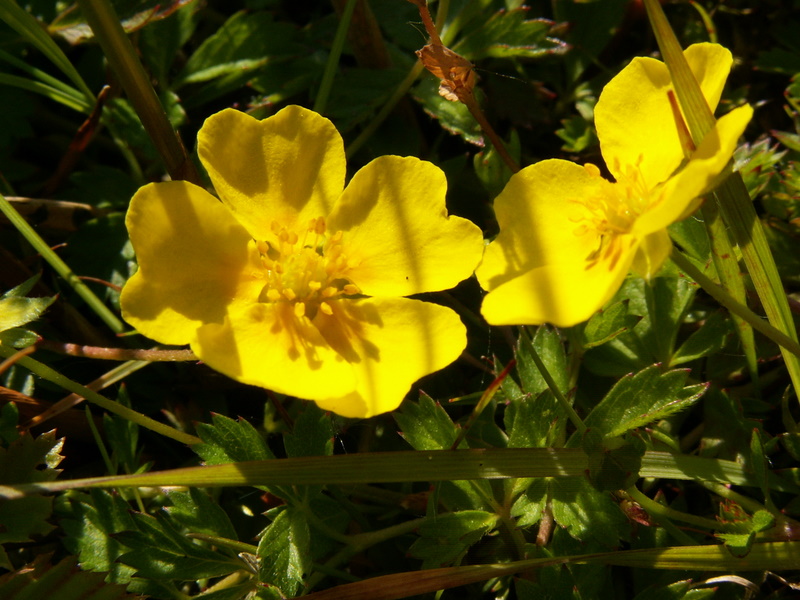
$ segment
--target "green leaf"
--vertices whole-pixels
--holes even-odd
[[[263,65],[281,55],[298,54],[298,49],[294,44],[296,29],[288,23],[275,21],[270,13],[264,12],[247,13],[243,11],[234,14],[212,35],[204,41],[189,59],[184,69],[175,81],[175,86],[206,81],[233,73],[250,70]]]
[[[611,491],[625,489],[633,485],[639,478],[639,473],[646,448],[645,443],[638,436],[627,434],[623,437],[604,437],[600,431],[593,429],[588,429],[581,442],[589,460],[588,479],[598,491]]]
[[[590,540],[601,547],[612,548],[617,546],[619,540],[627,537],[629,526],[628,520],[609,494],[595,490],[586,479],[578,478],[550,479],[551,504],[555,521],[567,530],[570,535],[576,539],[586,541]]]
[[[106,580],[124,584],[129,582],[134,572],[132,568],[119,563],[115,560],[128,549],[112,535],[127,530],[133,530],[135,526],[130,507],[119,495],[110,493],[104,490],[92,490],[89,494],[72,494],[63,499],[59,511],[64,517],[60,523],[66,535],[64,543],[71,552],[79,557],[81,568],[93,571],[110,572]]]
[[[675,413],[692,405],[701,397],[707,388],[706,384],[700,384],[683,387],[689,373],[686,369],[673,370],[662,373],[659,365],[653,365],[635,374],[625,376],[616,384],[586,418],[584,423],[590,428],[597,428],[606,436],[618,436],[628,431]]]
[[[289,457],[326,456],[333,454],[333,440],[334,432],[330,414],[323,411],[315,404],[310,402],[305,404],[304,408],[295,422],[291,433],[284,436],[284,446]]]
[[[767,507],[772,504],[770,497],[768,478],[769,474],[768,466],[760,434],[758,428],[753,428],[750,443],[750,454],[749,469],[753,474],[764,496]]]
[[[495,13],[477,29],[462,38],[452,49],[470,60],[478,60],[489,57],[499,58],[514,57],[534,58],[566,51],[567,47],[563,41],[548,36],[554,22],[543,19],[526,20],[529,10],[527,6]]]
[[[568,390],[568,379],[566,355],[563,344],[557,331],[547,326],[539,326],[532,338],[533,347],[554,380],[562,394],[566,394]],[[521,335],[516,349],[517,369],[520,379],[522,390],[527,393],[537,395],[549,388],[532,357],[530,344]]]
[[[35,332],[22,328],[16,328],[16,327],[4,331],[0,331],[0,343],[18,349],[29,347],[38,341],[39,337]]]
[[[583,348],[588,349],[602,345],[634,327],[640,318],[635,315],[628,314],[628,302],[624,300],[613,304],[594,314],[586,324],[583,330]]]
[[[439,80],[432,76],[428,76],[423,78],[418,85],[413,88],[412,95],[422,106],[426,113],[438,120],[441,127],[454,135],[458,135],[467,142],[482,147],[484,146],[483,135],[478,124],[466,106],[460,102],[451,102],[438,94]]]
[[[432,516],[425,520],[418,530],[420,537],[409,549],[409,553],[415,557],[423,560],[422,569],[437,568],[459,563],[468,549],[494,528],[499,519],[496,514],[482,511],[461,511]]]
[[[574,115],[566,119],[561,120],[563,127],[555,131],[556,135],[565,142],[561,147],[563,151],[577,154],[582,152],[598,143],[597,138],[593,124],[580,115]]]
[[[399,411],[394,411],[393,416],[401,430],[401,436],[416,450],[429,450],[450,448],[456,439],[458,431],[456,426],[441,406],[427,395],[421,394],[418,403],[408,402],[404,403]],[[462,447],[466,447],[466,443],[462,442]]]
[[[733,331],[725,311],[718,311],[711,314],[705,321],[698,330],[693,333],[678,349],[673,356],[670,362],[671,367],[720,352],[725,346]]]
[[[512,174],[511,170],[493,146],[474,155],[473,166],[476,174],[492,198],[496,197],[504,188]],[[506,148],[511,156],[518,162],[520,161],[520,141],[516,130],[512,130],[510,137],[506,142]]]
[[[672,224],[668,228],[670,236],[690,257],[696,261],[703,263],[704,267],[711,255],[711,249],[707,231],[704,222],[697,217],[693,216]]]
[[[198,423],[196,427],[198,435],[204,442],[191,447],[208,465],[258,460],[267,460],[275,458],[261,435],[249,422],[243,419],[235,420],[215,413],[212,417],[212,424]]]
[[[557,432],[556,425],[566,419],[566,412],[549,389],[534,397],[530,395],[508,402],[504,416],[505,429],[509,432],[508,447],[551,447],[556,441]]]
[[[259,568],[259,583],[277,586],[286,597],[294,597],[304,576],[311,570],[311,538],[308,524],[302,512],[292,507],[287,507],[279,512],[262,536],[258,546]]]
[[[10,296],[0,299],[0,331],[4,331],[24,325],[38,319],[44,312],[54,301],[55,297],[28,298],[15,296]]]
[[[512,506],[511,510],[511,514],[516,520],[517,527],[522,528],[526,528],[538,523],[544,511],[546,505],[548,486],[547,480],[542,478],[533,479],[523,494],[519,496]]]
[[[7,24],[24,38],[32,44],[69,78],[84,95],[88,104],[94,104],[95,98],[77,70],[59,47],[37,20],[12,0],[0,0],[0,19]]]
[[[170,490],[167,495],[172,505],[164,509],[173,521],[192,533],[200,533],[234,540],[238,539],[237,533],[226,512],[204,492],[196,488],[190,488],[188,492],[182,492]]]
[[[192,580],[224,576],[245,567],[244,563],[239,559],[208,548],[188,538],[171,523],[165,513],[160,512],[153,516],[140,513],[133,514],[137,531],[124,531],[115,535],[116,539],[131,550],[118,557],[120,562],[136,569],[137,576],[149,579],[162,580]]]

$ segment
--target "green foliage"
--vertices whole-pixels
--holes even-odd
[[[361,597],[405,597],[408,584],[429,581],[428,596],[533,600],[541,598],[699,600],[704,598],[793,597],[795,573],[774,566],[798,565],[796,539],[800,413],[776,345],[757,333],[758,380],[752,379],[729,313],[669,263],[649,282],[632,274],[605,308],[577,327],[489,328],[479,317],[481,297],[474,280],[426,298],[456,309],[468,327],[468,348],[460,361],[414,385],[400,410],[367,420],[337,418],[311,403],[238,384],[194,361],[117,364],[49,350],[68,343],[126,351],[151,348],[154,342],[131,336],[116,337],[10,225],[0,224],[0,568],[0,598],[219,600],[282,599],[321,592],[355,598],[342,584],[362,582]],[[197,130],[210,114],[230,106],[264,119],[289,103],[313,107],[325,68],[333,69],[333,86],[324,111],[344,137],[349,174],[382,154],[411,155],[433,162],[448,175],[448,212],[473,219],[490,239],[498,232],[491,205],[513,175],[465,105],[441,97],[438,78],[415,72],[416,51],[428,42],[417,7],[408,1],[370,1],[354,14],[340,59],[329,66],[340,16],[330,3],[270,0],[218,3],[113,0],[112,4],[192,161]],[[130,198],[141,185],[166,178],[158,143],[149,137],[130,93],[122,91],[80,9],[56,2],[0,0],[0,194],[41,201],[41,213],[63,214],[63,220],[32,217],[41,236],[117,315],[119,292],[137,268],[124,220]],[[527,3],[514,0],[460,0],[429,4],[445,44],[475,65],[477,103],[522,167],[555,157],[603,166],[592,112],[606,82],[635,56],[654,56],[657,50],[640,3],[623,0]],[[789,298],[796,299],[800,278],[800,53],[793,3],[732,1],[663,4],[683,45],[716,37],[734,52],[736,89],[725,89],[719,113],[747,100],[758,112],[733,160],[757,209]],[[220,465],[268,467],[280,460],[302,472],[310,464],[334,464],[341,456],[377,458],[402,467],[407,456],[435,456],[444,471],[431,481],[366,483],[353,468],[352,484],[276,485],[267,480],[221,488],[184,487],[146,479],[170,468]],[[28,359],[101,392],[117,407],[145,414],[201,442],[182,444],[115,413],[59,405],[66,394],[57,378],[31,374]],[[669,227],[670,238],[698,268],[715,278],[707,229],[699,212]],[[493,564],[497,570],[523,559],[552,559],[559,563],[465,584],[464,571],[448,571],[448,592],[434,568]],[[486,462],[484,449],[508,455],[535,448],[549,472],[545,478],[505,478],[515,459]],[[71,479],[140,473],[136,487],[69,490]],[[448,479],[448,463],[463,459],[476,462],[484,479]],[[666,546],[699,559],[696,569],[676,568]],[[766,555],[773,562],[746,569],[724,561]],[[54,405],[56,414],[32,433],[25,423]],[[94,121],[86,120],[103,85],[112,86]],[[609,563],[578,564],[573,557],[608,552]],[[70,217],[68,201],[78,203],[85,218]],[[495,393],[490,383],[514,361]],[[387,573],[406,578],[396,585],[377,578]],[[725,554],[713,564],[700,561],[718,549]],[[30,486],[63,485],[52,495]]]

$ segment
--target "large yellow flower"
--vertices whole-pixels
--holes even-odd
[[[453,362],[466,346],[466,331],[458,316],[448,308],[403,296],[446,289],[471,275],[484,249],[480,230],[468,220],[448,215],[445,204],[446,179],[439,168],[415,158],[380,157],[359,170],[344,191],[345,161],[342,139],[331,122],[315,113],[293,105],[262,122],[231,108],[209,117],[198,134],[198,151],[221,200],[191,183],[179,181],[146,185],[132,199],[126,222],[140,267],[124,288],[121,299],[123,317],[146,336],[166,344],[187,344],[209,366],[240,381],[317,402],[320,406],[346,416],[368,416],[395,409],[416,380]]]
[[[476,275],[487,293],[481,311],[489,323],[498,325],[551,323],[564,327],[583,322],[610,300],[630,270],[648,278],[656,273],[670,253],[671,244],[666,227],[687,216],[700,204],[698,198],[716,186],[753,111],[748,105],[724,115],[687,160],[668,96],[672,83],[665,63],[649,58],[636,58],[605,87],[595,108],[595,122],[603,156],[615,183],[604,179],[595,165],[582,166],[562,160],[548,160],[532,165],[514,175],[494,203],[501,232],[488,248]],[[684,53],[712,111],[716,108],[733,60],[729,51],[719,45],[706,43],[690,46]]]

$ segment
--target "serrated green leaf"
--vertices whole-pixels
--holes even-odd
[[[546,479],[539,478],[531,481],[524,493],[519,496],[512,506],[511,510],[511,514],[516,520],[516,525],[520,528],[526,528],[538,523],[544,511],[546,505],[548,485]]]
[[[432,76],[424,77],[420,83],[412,89],[412,96],[422,105],[425,112],[438,121],[442,128],[472,144],[483,147],[484,143],[483,136],[479,126],[467,107],[460,102],[452,102],[439,95],[439,80]]]
[[[462,511],[429,517],[420,527],[418,531],[420,539],[416,540],[409,550],[410,555],[423,560],[422,569],[436,568],[458,563],[469,548],[495,527],[499,517],[493,513],[481,511]]]
[[[668,229],[671,238],[692,258],[705,264],[709,259],[711,250],[707,230],[704,223],[698,218],[693,216],[670,225]],[[709,265],[712,270],[714,265]]]
[[[39,318],[44,312],[54,301],[56,297],[27,298],[14,296],[11,296],[0,299],[0,331],[4,331],[27,324]]]
[[[526,20],[529,10],[527,6],[503,11],[494,14],[480,27],[464,37],[453,47],[454,51],[471,60],[478,60],[489,57],[501,58],[510,57],[521,57],[532,58],[566,51],[567,47],[564,42],[548,36],[554,22],[543,19]]]
[[[597,144],[597,139],[593,124],[580,115],[574,115],[561,121],[563,127],[555,131],[556,135],[565,142],[561,147],[563,151],[571,153],[580,153],[592,146]]]
[[[602,547],[613,548],[618,545],[619,540],[627,538],[629,526],[628,520],[614,501],[609,493],[595,490],[587,480],[580,478],[560,479],[549,480],[552,507],[554,520],[568,531],[571,537],[580,540],[590,540]]]
[[[249,422],[243,419],[235,420],[215,413],[212,417],[212,424],[197,423],[197,432],[203,443],[191,447],[208,465],[257,460],[267,460],[275,458],[261,435]]]
[[[528,396],[510,401],[504,414],[504,423],[509,436],[507,447],[549,447],[555,443],[556,429],[556,424],[566,419],[566,413],[563,407],[550,390],[545,390],[536,397]]]
[[[234,14],[215,33],[205,40],[189,59],[181,74],[176,80],[175,86],[206,81],[233,73],[252,69],[265,64],[276,56],[298,53],[298,49],[293,46],[297,29],[288,23],[275,21],[270,13],[264,12],[247,13],[243,11]]]
[[[583,344],[584,350],[599,346],[613,339],[636,325],[640,317],[628,314],[628,302],[624,300],[613,304],[594,314],[586,324],[583,330],[584,340]]]
[[[314,456],[324,456],[331,455],[333,451],[333,441],[334,431],[330,415],[313,403],[307,403],[295,422],[291,433],[284,436],[284,446],[289,457]]]
[[[536,329],[531,342],[535,350],[552,377],[562,394],[567,394],[568,379],[566,355],[563,344],[557,331],[547,326],[541,326]],[[516,350],[517,368],[523,392],[537,395],[549,388],[531,354],[531,348],[527,340],[521,336]]]
[[[733,330],[725,312],[717,311],[709,316],[698,330],[693,333],[677,350],[670,361],[670,366],[672,367],[719,352],[724,348]]]
[[[683,387],[689,372],[684,369],[679,369],[663,372],[658,365],[653,365],[635,374],[622,377],[585,419],[586,427],[599,429],[606,436],[619,436],[626,432],[684,409],[696,402],[703,394],[708,387],[703,384]]]
[[[64,517],[60,523],[66,535],[64,543],[71,552],[79,557],[81,568],[92,571],[109,572],[107,580],[123,584],[128,583],[134,573],[133,569],[117,562],[116,559],[128,549],[111,535],[136,528],[130,512],[131,508],[119,495],[110,493],[104,490],[91,490],[90,494],[73,495],[65,499],[60,512]]]
[[[393,413],[394,418],[400,428],[402,437],[416,450],[429,450],[450,448],[456,439],[458,431],[455,425],[440,404],[425,394],[421,394],[418,403],[408,402],[404,403],[399,411]],[[462,442],[462,447],[466,447],[466,443]]]
[[[646,448],[645,442],[635,435],[607,438],[598,430],[588,429],[581,442],[589,460],[588,479],[598,491],[612,491],[631,487],[639,478],[639,473]]]
[[[214,536],[235,540],[237,539],[237,533],[226,512],[204,492],[196,488],[190,488],[188,492],[169,491],[167,495],[172,505],[164,509],[171,519],[192,533],[203,533]]]
[[[286,597],[294,597],[304,576],[311,569],[311,539],[309,527],[305,517],[301,511],[292,507],[288,507],[278,513],[259,541],[258,549],[259,565],[259,583],[277,586]]]
[[[137,576],[149,579],[162,580],[191,580],[224,576],[241,569],[245,566],[240,559],[206,547],[187,538],[182,532],[177,530],[164,513],[158,513],[154,516],[137,513],[133,516],[138,531],[124,531],[115,535],[116,539],[131,550],[117,558],[120,562],[136,569]]]

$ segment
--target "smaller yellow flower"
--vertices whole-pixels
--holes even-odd
[[[666,227],[690,214],[699,204],[699,198],[716,186],[753,112],[750,106],[741,106],[721,118],[687,160],[668,94],[673,88],[666,65],[652,58],[636,58],[606,85],[595,108],[595,121],[603,157],[615,181],[604,180],[597,167],[555,159],[533,164],[513,176],[494,204],[501,233],[486,249],[484,260],[475,273],[487,292],[481,311],[489,323],[497,325],[552,323],[566,328],[586,320],[612,298],[631,269],[644,277],[654,276],[672,250]],[[732,63],[731,53],[720,45],[706,43],[691,46],[683,52],[713,112],[716,107]]]
[[[198,134],[198,152],[221,200],[200,188],[184,181],[150,184],[140,189],[132,199],[126,222],[140,267],[122,291],[122,316],[143,334],[165,344],[190,344],[193,351],[211,367],[239,381],[317,402],[322,407],[348,417],[364,417],[395,409],[416,380],[455,361],[466,346],[466,331],[457,314],[450,309],[403,296],[446,289],[469,277],[480,259],[483,246],[481,231],[468,220],[448,215],[445,206],[446,179],[440,169],[419,159],[384,156],[363,167],[344,189],[345,159],[342,139],[331,122],[311,111],[292,105],[262,122],[230,108],[208,118]]]

